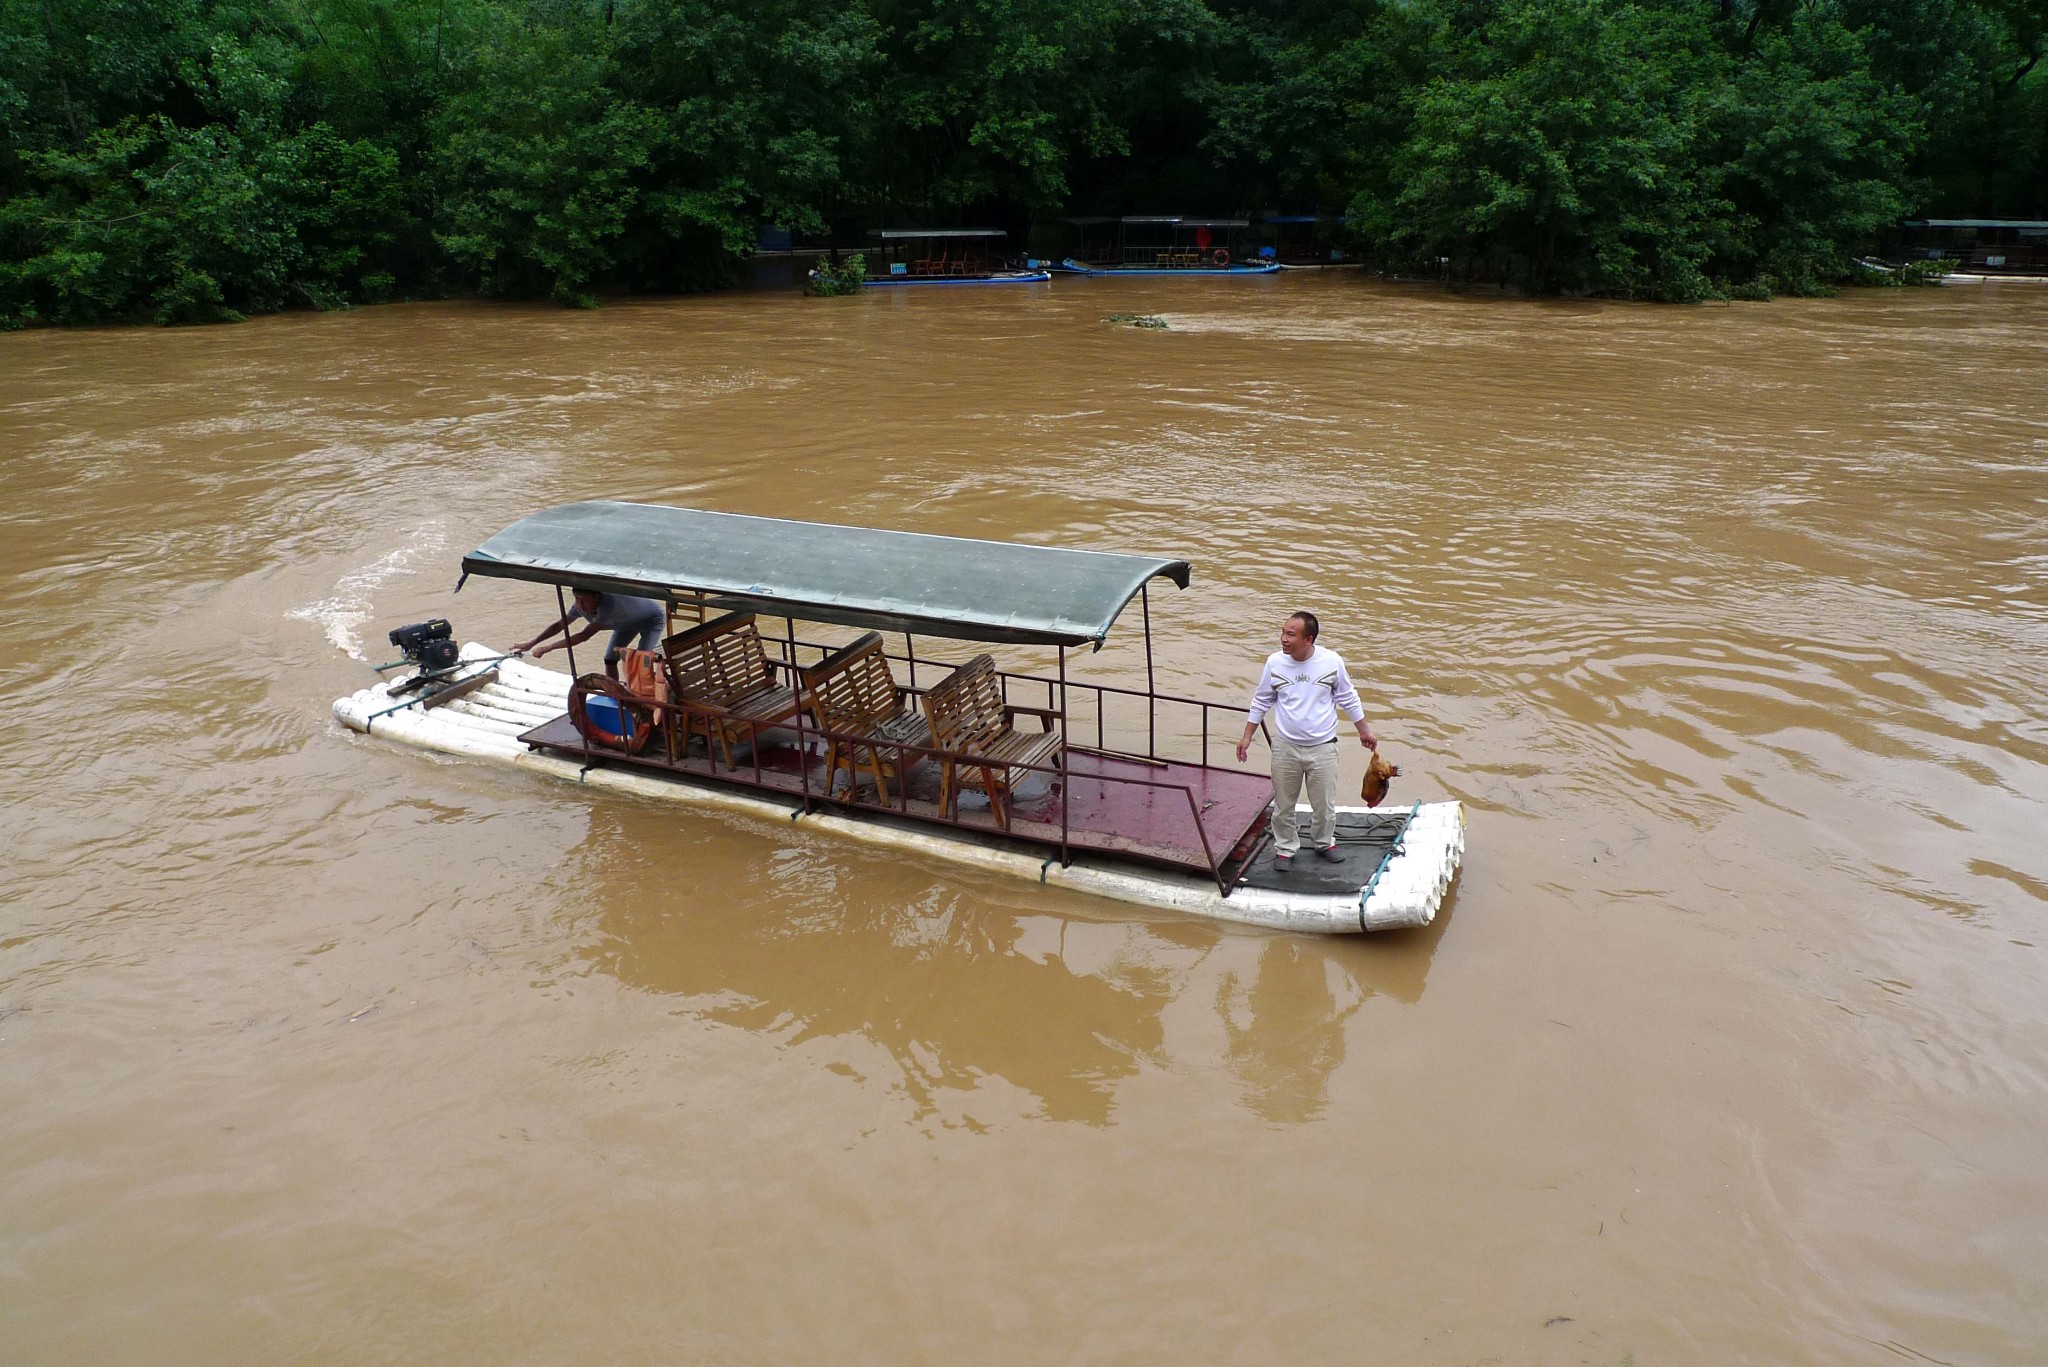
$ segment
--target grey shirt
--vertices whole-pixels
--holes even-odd
[[[606,661],[616,661],[622,648],[637,641],[639,649],[650,650],[658,648],[667,623],[666,607],[660,601],[646,598],[599,593],[596,609],[586,613],[579,604],[570,606],[570,617],[588,620],[594,627],[611,629],[612,634],[606,653]]]
[[[643,633],[650,628],[659,631],[666,626],[666,609],[660,601],[646,598],[600,593],[596,610],[586,613],[580,605],[571,604],[570,616],[590,621],[595,626],[619,632]]]

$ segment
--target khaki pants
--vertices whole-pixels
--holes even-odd
[[[1339,743],[1333,742],[1312,746],[1298,745],[1276,734],[1272,738],[1272,776],[1275,792],[1275,810],[1272,826],[1278,852],[1293,855],[1300,847],[1296,807],[1304,789],[1313,814],[1312,842],[1318,850],[1336,842],[1336,799],[1339,776]]]

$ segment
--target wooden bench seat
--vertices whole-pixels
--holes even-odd
[[[827,791],[831,790],[841,768],[847,772],[850,785],[857,786],[863,769],[874,778],[881,802],[890,802],[889,783],[923,756],[903,753],[897,746],[930,746],[932,733],[926,719],[905,705],[910,692],[896,685],[879,633],[870,632],[800,672],[805,702],[827,740]]]
[[[1007,705],[992,656],[981,653],[926,692],[925,705],[935,747],[943,751],[940,808],[948,818],[956,817],[959,786],[964,781],[987,792],[997,824],[1008,830],[1008,803],[1013,789],[1012,772],[1015,766],[1056,765],[1064,738],[1054,727],[1057,711]],[[1038,716],[1042,730],[1035,732],[1018,732],[1013,724],[1019,714]]]
[[[742,738],[757,742],[759,729],[792,721],[800,708],[795,688],[778,681],[779,662],[769,661],[753,613],[734,612],[670,637],[664,643],[672,700],[680,728],[671,731],[672,759],[681,758],[695,727],[702,726],[709,756],[714,741],[728,768],[737,769],[731,749]]]

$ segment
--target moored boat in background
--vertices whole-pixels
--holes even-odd
[[[1020,265],[1003,255],[1000,249],[1008,234],[996,228],[877,230],[870,234],[881,243],[877,251],[879,269],[871,269],[862,284],[874,287],[921,285],[1011,284],[1047,283],[1051,273],[1035,264]]]
[[[1272,258],[1285,270],[1355,268],[1361,264],[1339,244],[1339,236],[1349,218],[1320,214],[1267,213],[1260,218],[1260,229]]]
[[[1269,248],[1248,251],[1244,244],[1245,218],[1205,219],[1168,215],[1069,218],[1078,240],[1076,251],[1061,262],[1062,269],[1085,276],[1251,276],[1273,274],[1280,269]]]

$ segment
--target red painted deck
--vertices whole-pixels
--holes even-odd
[[[1180,762],[1151,762],[1076,750],[1068,753],[1064,780],[1045,774],[1022,788],[1011,811],[1010,830],[1003,832],[978,791],[963,793],[957,823],[944,823],[938,805],[940,770],[937,761],[926,759],[911,766],[907,794],[892,783],[887,811],[1056,848],[1061,842],[1063,798],[1068,846],[1209,872],[1219,859],[1232,879],[1265,830],[1272,785],[1265,776]],[[638,757],[594,748],[589,753],[607,763],[760,789],[801,802],[807,782],[814,799],[824,794],[826,775],[822,753],[803,753],[792,731],[766,732],[757,761],[743,747],[736,749],[737,773],[704,757],[700,739],[688,755],[672,765],[657,747]],[[581,738],[565,715],[519,737],[527,745],[576,759],[585,753]],[[881,811],[871,780],[848,795],[842,777],[837,805]]]

